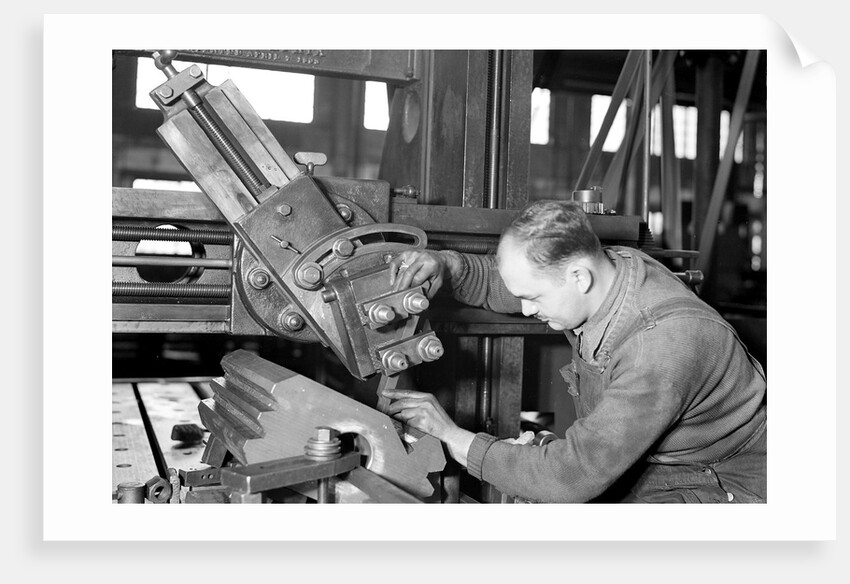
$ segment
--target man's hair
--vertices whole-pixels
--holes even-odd
[[[513,221],[504,232],[504,236],[510,236],[523,245],[526,256],[531,263],[542,269],[561,266],[579,257],[585,256],[594,257],[602,253],[601,243],[592,228],[586,215],[579,204],[573,201],[537,201],[526,206]]]

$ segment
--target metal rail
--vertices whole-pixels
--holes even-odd
[[[193,257],[165,256],[112,256],[112,266],[119,267],[141,267],[146,266],[169,267],[198,267],[210,269],[231,269],[234,262],[230,259],[199,258]]]

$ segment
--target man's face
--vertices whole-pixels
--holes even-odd
[[[554,330],[575,329],[585,322],[583,298],[575,282],[566,271],[559,274],[554,272],[541,270],[528,260],[522,247],[510,235],[503,238],[499,245],[498,258],[499,272],[509,292],[520,299],[524,316],[533,316],[546,323]]]

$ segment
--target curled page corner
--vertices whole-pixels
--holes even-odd
[[[791,34],[786,30],[785,32],[788,36],[790,41],[798,56],[802,68],[805,68],[814,63],[822,61],[813,51],[809,50],[807,46],[803,43],[798,38]]]

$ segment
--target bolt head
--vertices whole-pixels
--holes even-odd
[[[270,277],[269,273],[261,269],[256,269],[251,271],[248,277],[249,284],[256,289],[265,289],[270,283]]]
[[[200,69],[197,65],[194,65],[190,67],[189,71],[189,75],[192,77],[197,79],[197,78],[201,77],[202,73]]]
[[[300,330],[304,327],[305,323],[303,317],[299,314],[290,312],[283,315],[281,322],[284,328],[290,331],[294,332]]]
[[[310,285],[314,285],[318,283],[322,280],[323,274],[321,269],[317,266],[305,266],[301,271],[301,279],[306,283]]]
[[[343,258],[350,257],[354,252],[354,244],[350,240],[342,238],[336,241],[333,246],[333,253],[338,257]]]
[[[173,93],[173,89],[167,86],[165,86],[158,89],[157,92],[160,96],[164,98],[168,98],[172,97]]]
[[[282,204],[278,207],[278,211],[281,215],[285,216],[289,216],[290,215],[292,211],[292,207],[290,205],[286,204]]]
[[[344,204],[337,205],[337,209],[341,217],[347,222],[351,221],[353,216],[353,212],[350,207]]]

